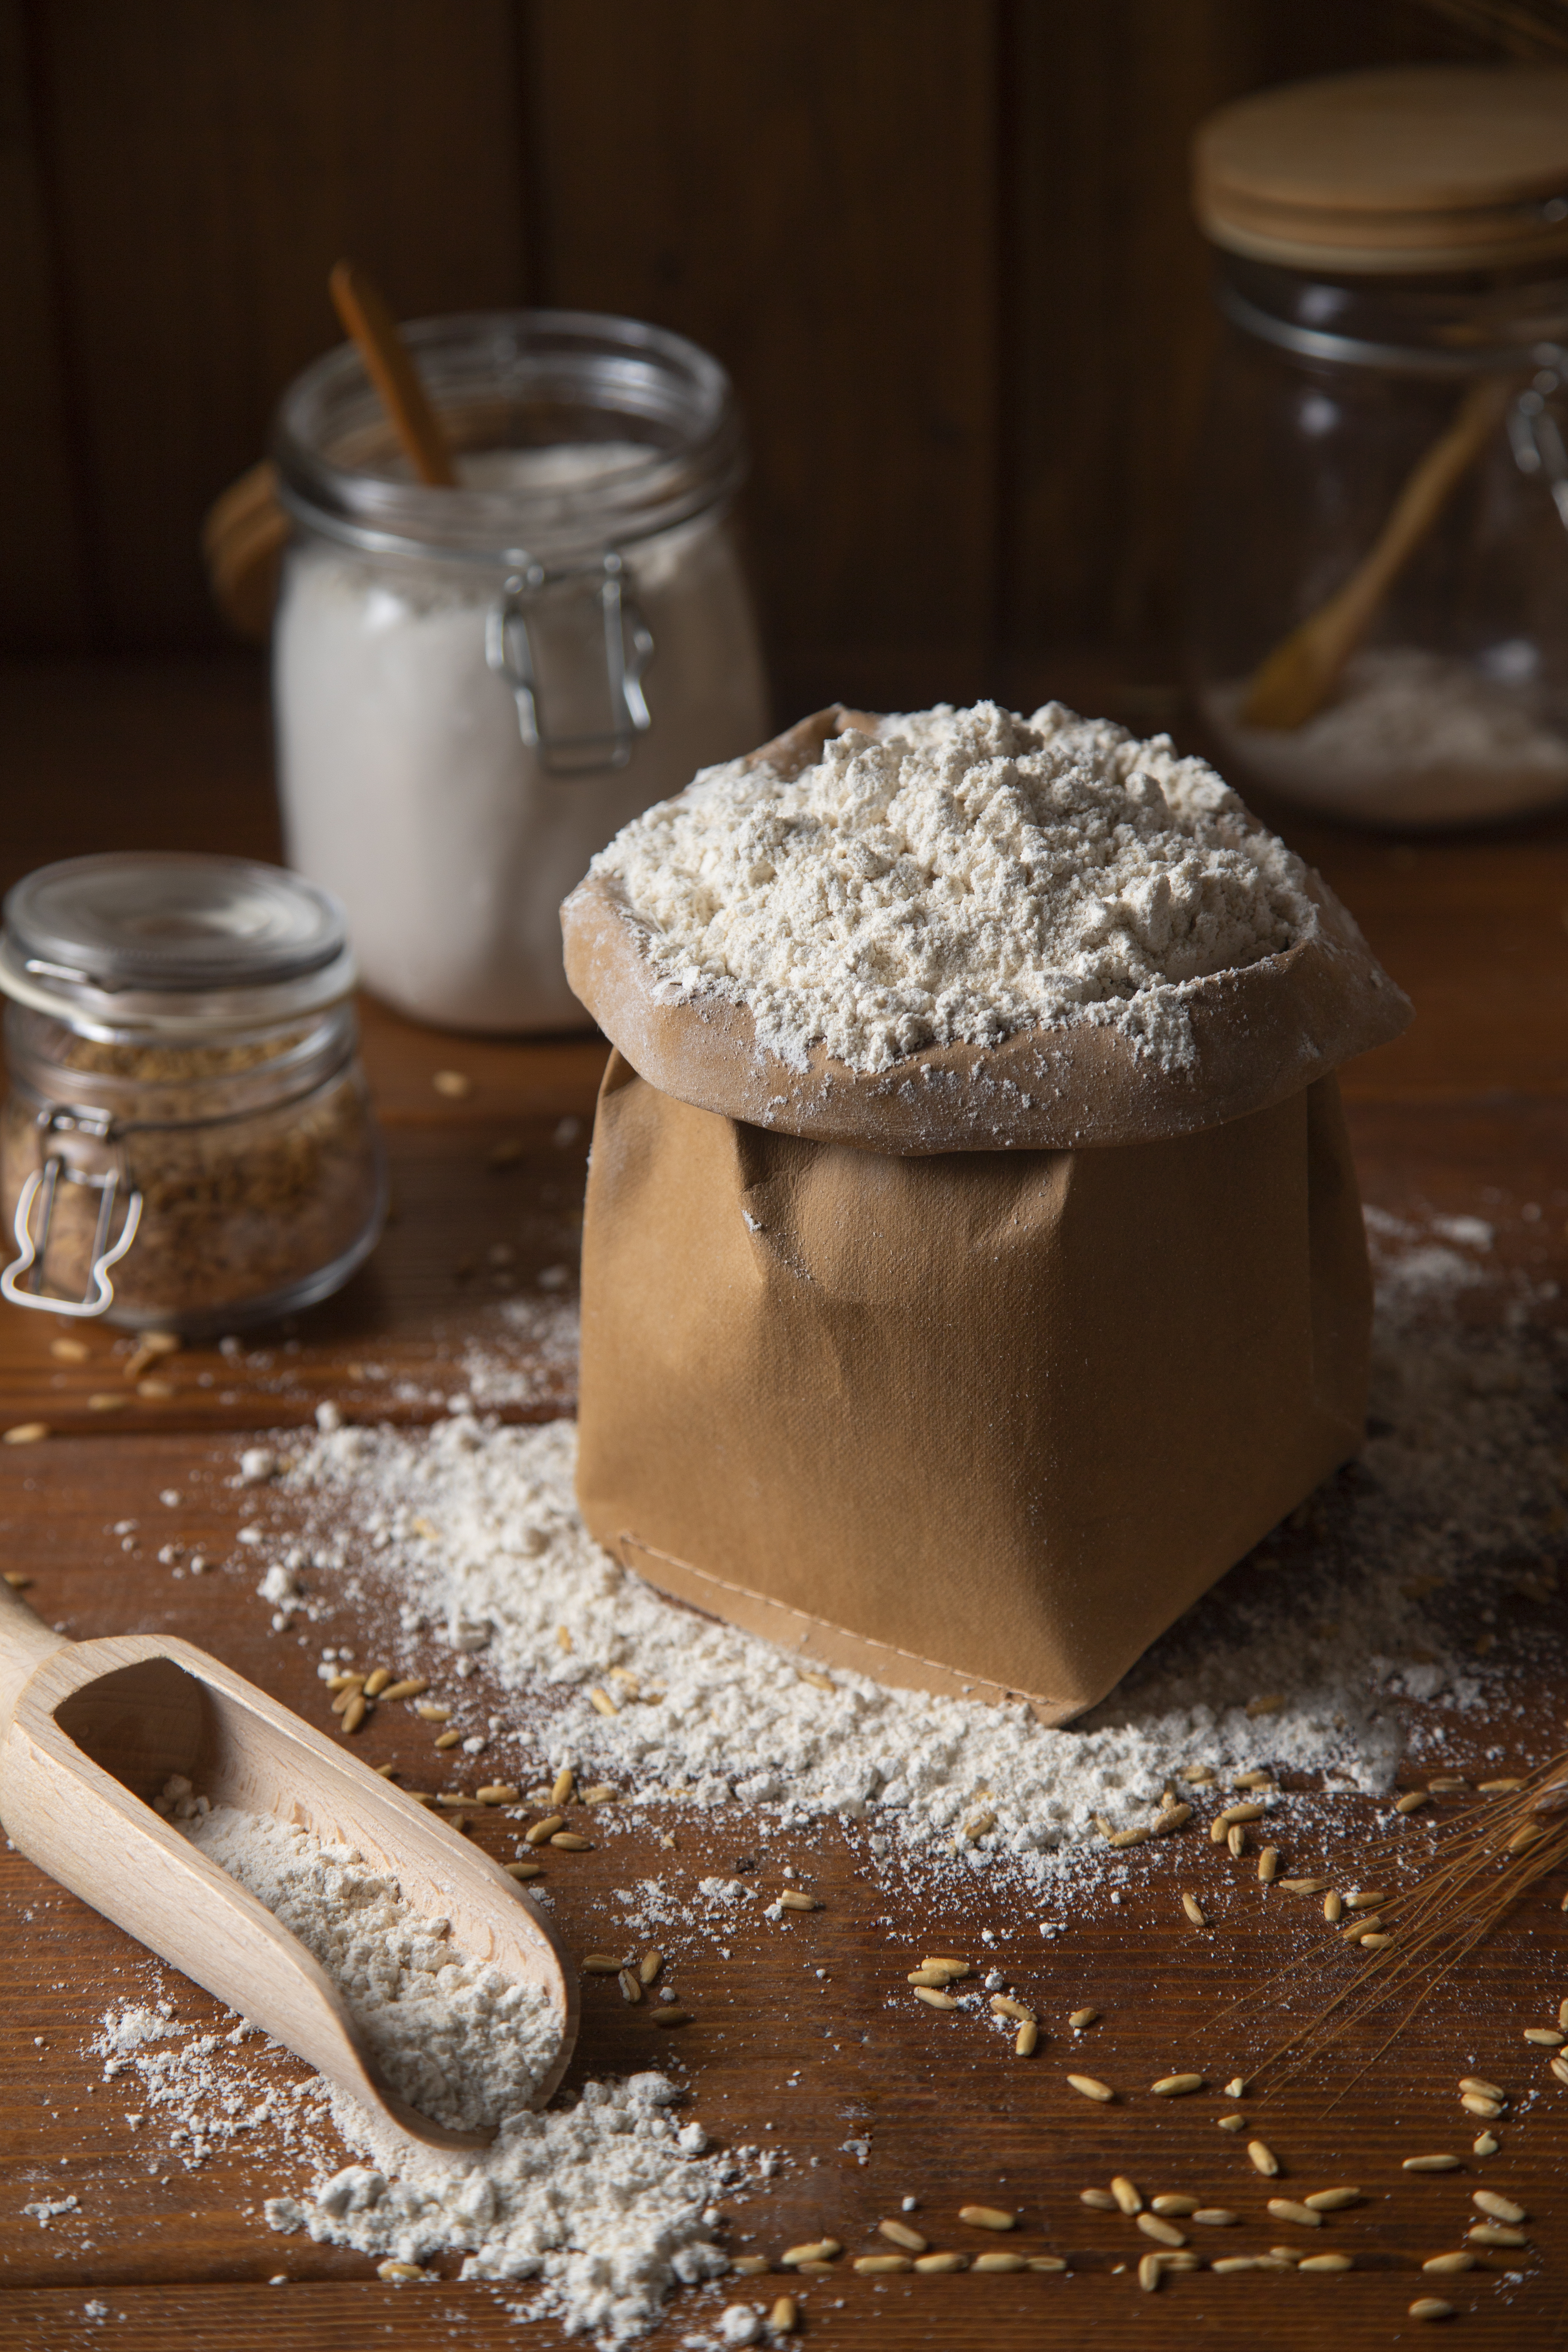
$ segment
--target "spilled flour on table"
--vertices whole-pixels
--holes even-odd
[[[681,2095],[668,2077],[652,2072],[584,2085],[577,2102],[507,2116],[490,2150],[453,2158],[416,2145],[321,2078],[272,2087],[258,2098],[255,2076],[237,2052],[255,2030],[240,2024],[225,2033],[187,2033],[168,2001],[110,2010],[96,2043],[108,2079],[134,2071],[149,2107],[162,2110],[193,2166],[243,2135],[271,2135],[318,2175],[308,2195],[268,2198],[265,2216],[273,2231],[353,2247],[376,2260],[419,2265],[437,2254],[462,2252],[462,2278],[538,2284],[530,2315],[550,2315],[610,2347],[626,2343],[652,2324],[673,2284],[713,2278],[728,2268],[703,2213],[742,2174],[733,2159],[709,2152],[702,2126],[670,2112]],[[344,2147],[363,2160],[342,2167]]]
[[[1562,1416],[1551,1347],[1510,1329],[1465,1328],[1457,1308],[1484,1278],[1484,1226],[1378,1232],[1384,1250],[1369,1438],[1363,1453],[1260,1549],[1277,1573],[1228,1579],[1164,1637],[1109,1698],[1068,1728],[1044,1729],[1025,1707],[895,1691],[843,1670],[805,1678],[788,1654],[758,1638],[678,1610],[602,1553],[584,1530],[574,1501],[574,1427],[569,1423],[498,1427],[464,1410],[427,1431],[350,1426],[305,1438],[281,1482],[280,1503],[307,1520],[315,1594],[353,1581],[362,1608],[384,1612],[384,1643],[432,1633],[462,1673],[483,1653],[485,1687],[453,1688],[453,1723],[488,1753],[569,1760],[639,1795],[778,1808],[785,1825],[831,1812],[863,1819],[914,1847],[957,1838],[972,1865],[1000,1857],[1044,1891],[1103,1815],[1122,1826],[1143,1816],[1183,1768],[1258,1763],[1375,1795],[1391,1789],[1404,1742],[1401,1701],[1476,1709],[1483,1701],[1474,1649],[1479,1610],[1518,1577],[1552,1578],[1563,1501]],[[980,1798],[993,1822],[966,1835]]]
[[[446,1919],[422,1916],[405,1902],[396,1883],[345,1846],[328,1844],[293,1825],[222,1805],[180,1818],[182,1833],[256,1895],[313,1955],[338,1989],[396,2092],[452,2129],[497,2131],[491,2147],[446,2153],[409,2140],[387,2117],[319,2078],[261,2096],[228,2057],[253,2029],[181,2036],[169,2001],[109,2011],[98,2044],[109,2077],[134,2068],[151,2105],[167,2110],[195,2164],[237,2135],[270,2125],[322,2174],[308,2195],[273,2197],[265,2205],[268,2225],[408,2266],[460,2251],[464,2278],[542,2282],[541,2308],[614,2346],[644,2330],[674,2284],[716,2277],[727,2268],[703,2212],[743,2171],[731,2158],[710,2156],[702,2126],[671,2116],[679,2088],[657,2072],[584,2084],[576,2102],[532,2114],[526,2104],[559,2052],[559,2018],[543,1989],[514,1981],[451,1944]],[[341,2144],[364,2160],[332,2170],[321,2125],[330,2122]]]

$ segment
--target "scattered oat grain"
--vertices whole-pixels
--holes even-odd
[[[1178,2247],[1186,2244],[1185,2234],[1172,2222],[1148,2210],[1136,2214],[1136,2225],[1141,2231],[1166,2246]]]

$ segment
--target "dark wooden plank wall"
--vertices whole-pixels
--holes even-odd
[[[682,329],[722,356],[740,383],[758,456],[748,510],[783,705],[836,691],[883,703],[1033,686],[1053,646],[1096,641],[1158,676],[1168,669],[1188,463],[1211,340],[1205,251],[1187,217],[1184,156],[1194,121],[1230,94],[1298,74],[1390,58],[1487,53],[1412,0],[0,0],[0,436],[10,479],[0,510],[0,632],[17,652],[194,652],[220,643],[195,555],[203,508],[259,451],[277,392],[334,334],[323,279],[335,255],[352,247],[406,314],[528,300],[624,310]]]

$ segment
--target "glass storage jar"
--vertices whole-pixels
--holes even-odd
[[[1219,248],[1217,294],[1226,322],[1199,461],[1186,624],[1193,680],[1225,772],[1311,810],[1360,822],[1426,827],[1519,815],[1568,799],[1568,74],[1426,67],[1353,75],[1268,91],[1225,110],[1199,132],[1195,171],[1201,224]],[[1317,706],[1291,719],[1260,685],[1260,665],[1337,596],[1342,654]]]
[[[11,1088],[0,1118],[0,1206],[16,1247],[0,1275],[0,1293],[19,1307],[194,1334],[240,1328],[309,1304],[339,1288],[374,1246],[385,1210],[384,1160],[358,1055],[353,966],[340,910],[324,894],[283,870],[237,857],[132,853],[77,858],[37,870],[6,895],[0,952]]]
[[[627,320],[570,312],[530,311],[426,320],[404,331],[452,451],[460,488],[431,488],[412,480],[354,348],[335,349],[299,378],[281,404],[274,442],[282,499],[294,521],[274,630],[274,695],[280,791],[289,862],[343,901],[366,983],[405,1013],[453,1028],[527,1033],[587,1024],[563,973],[558,908],[594,856],[629,818],[685,785],[699,767],[744,752],[769,732],[767,697],[754,615],[728,510],[745,466],[740,422],[723,369],[683,338]]]

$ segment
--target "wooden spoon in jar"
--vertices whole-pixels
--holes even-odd
[[[270,629],[281,556],[291,525],[277,498],[277,470],[271,460],[262,460],[216,499],[203,524],[202,543],[211,590],[221,613],[241,636],[264,642]],[[416,479],[431,487],[457,487],[457,476],[437,416],[421,383],[395,320],[376,285],[352,261],[344,257],[330,272],[329,289],[341,323],[356,346]]]
[[[457,477],[441,427],[391,311],[374,281],[350,259],[338,260],[329,276],[329,289],[342,325],[356,344],[367,373],[381,398],[405,457],[421,482],[431,487],[457,488]]]
[[[285,1707],[201,1651],[177,1639],[136,1634],[74,1643],[47,1628],[14,1590],[0,1580],[0,1822],[15,1846],[56,1880],[417,2141],[444,2151],[484,2148],[494,2136],[450,2130],[407,2104],[392,2087],[341,1993],[311,1954],[254,1895],[186,1839],[151,1802],[176,1773],[211,1800],[304,1829],[325,1843],[349,1846],[392,1878],[414,1912],[448,1919],[455,1946],[549,1994],[560,2024],[560,2050],[531,2102],[542,2106],[563,2077],[576,2039],[577,1979],[550,1924],[499,1865]]]
[[[1376,542],[1339,591],[1279,644],[1255,671],[1238,716],[1246,726],[1276,730],[1294,730],[1314,717],[1331,694],[1345,665],[1400,572],[1436,520],[1452,492],[1504,416],[1515,386],[1510,379],[1488,376],[1469,390],[1447,431],[1426,452],[1409,477]]]

